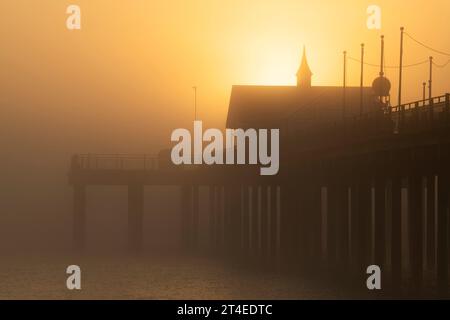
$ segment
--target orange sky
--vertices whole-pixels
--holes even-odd
[[[5,127],[18,139],[48,141],[42,148],[47,149],[63,147],[72,152],[150,152],[170,143],[169,134],[173,128],[190,126],[193,115],[193,85],[198,85],[199,115],[210,126],[224,126],[231,86],[235,84],[293,85],[302,47],[306,45],[313,76],[313,85],[340,85],[342,76],[342,52],[345,48],[353,56],[359,56],[359,44],[365,42],[368,62],[379,63],[379,34],[386,34],[386,64],[398,64],[399,26],[404,25],[407,31],[438,49],[450,52],[450,4],[448,0],[368,1],[346,0],[269,0],[248,1],[184,0],[151,1],[147,0],[27,0],[3,0],[0,4],[0,28],[1,32],[0,73],[2,120],[8,119]],[[405,71],[404,101],[421,98],[421,82],[427,80],[427,65]],[[65,28],[66,8],[70,4],[79,4],[82,10],[82,31],[70,31]],[[371,3],[382,7],[382,31],[375,31],[366,29],[366,9]],[[405,64],[426,60],[430,52],[405,39]],[[441,94],[450,90],[450,66],[435,71],[435,94]],[[349,84],[359,85],[359,65],[349,62]],[[397,70],[388,70],[387,75],[393,83],[392,100],[397,100]],[[367,67],[365,82],[369,86],[379,70]],[[435,55],[437,63],[445,63],[449,57]]]
[[[388,64],[398,64],[399,26],[404,25],[407,31],[440,50],[450,52],[450,0],[373,0],[367,1],[345,0],[239,0],[166,0],[162,1],[136,0],[0,0],[0,177],[0,245],[30,239],[54,242],[70,235],[71,190],[67,181],[69,159],[73,153],[153,153],[171,145],[170,134],[174,128],[193,126],[193,84],[198,86],[199,118],[206,122],[204,127],[224,127],[232,84],[294,84],[303,44],[307,46],[309,63],[314,74],[313,85],[340,85],[342,77],[342,51],[346,49],[353,56],[358,56],[360,43],[366,42],[368,62],[379,63],[379,34],[386,34],[386,59]],[[427,79],[427,66],[405,70],[404,101],[421,98],[421,82]],[[82,31],[66,30],[66,9],[69,4],[79,4],[82,10]],[[382,31],[371,31],[366,28],[366,9],[372,3],[382,7]],[[430,52],[405,39],[405,65],[428,58]],[[442,94],[450,89],[450,66],[435,71],[435,94]],[[349,83],[359,85],[359,65],[349,62]],[[104,214],[96,216],[102,224],[112,219],[111,213],[119,204],[110,201],[110,207],[103,208]],[[387,75],[393,83],[393,101],[397,96],[397,70],[388,70]],[[365,83],[369,86],[379,70],[367,67]],[[448,57],[436,56],[436,63],[445,63]],[[120,198],[110,194],[108,199]],[[55,233],[62,236],[52,238]]]

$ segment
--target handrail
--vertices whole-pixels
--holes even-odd
[[[414,117],[416,112],[410,114],[410,111],[425,109],[431,113],[431,119],[433,112],[439,108],[450,114],[450,93],[447,94],[429,99],[421,100],[370,112],[359,115],[348,116],[343,119],[330,121],[314,122],[315,131],[307,126],[294,126],[292,131],[288,122],[283,122],[280,128],[284,127],[286,133],[290,137],[290,132],[295,133],[301,130],[306,130],[310,134],[331,132],[332,129],[334,135],[337,130],[342,133],[359,134],[356,132],[351,132],[347,129],[363,129],[368,134],[376,134],[387,129],[392,131],[402,129],[401,125],[405,115]],[[158,170],[160,165],[161,158],[157,156],[144,154],[77,154],[72,157],[71,166],[72,170],[82,169],[123,170]],[[167,166],[163,162],[161,166]]]
[[[360,115],[348,115],[343,119],[324,121],[320,123],[320,128],[332,127],[336,127],[340,125],[354,125],[363,120],[369,120],[387,116],[394,120],[414,110],[421,110],[425,109],[428,111],[444,107],[447,99],[450,99],[450,96],[447,92],[447,94],[431,98],[431,99],[420,100],[403,104],[399,106],[390,106],[386,108],[378,110],[367,112]],[[288,131],[291,131],[290,121],[289,120],[284,123],[285,128],[288,128]],[[317,126],[317,123],[313,124]]]
[[[400,107],[398,106],[394,106],[390,108],[393,110],[395,110],[395,112],[403,110],[407,110],[424,107],[432,107],[436,105],[437,104],[445,103],[446,95],[442,95],[442,96],[433,97],[430,99],[423,99],[408,103],[400,105]]]
[[[156,156],[144,154],[77,154],[72,157],[71,164],[71,170],[82,169],[90,169],[121,170],[158,170],[158,159]]]

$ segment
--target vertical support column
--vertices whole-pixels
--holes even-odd
[[[349,188],[345,182],[339,186],[338,194],[339,198],[339,207],[338,226],[338,250],[339,264],[345,271],[349,262]]]
[[[86,185],[73,185],[74,190],[73,217],[73,238],[74,246],[76,250],[82,250],[85,248],[86,236]]]
[[[228,254],[230,253],[232,244],[232,233],[230,228],[231,224],[232,204],[232,188],[228,185],[224,187],[224,212],[223,223],[224,241],[224,245],[225,253]]]
[[[239,252],[241,243],[241,192],[240,187],[236,186],[231,186],[229,194],[230,207],[229,214],[228,231],[229,235],[228,239],[229,245],[229,252],[230,256],[235,256]]]
[[[347,184],[344,180],[337,184],[337,207],[338,207],[336,219],[336,255],[337,263],[338,267],[344,270],[347,268],[349,260],[349,249],[348,251],[349,243],[349,210],[348,191],[349,189]]]
[[[224,251],[227,255],[231,252],[233,239],[232,238],[231,221],[232,209],[232,189],[228,184],[224,188],[224,207],[223,226],[222,224],[223,232],[223,236]]]
[[[342,187],[340,183],[338,183],[338,177],[334,177],[332,182],[329,185],[327,189],[327,253],[328,265],[332,268],[334,268],[337,262],[338,258],[337,254],[338,254],[339,239],[338,235],[340,227],[340,221],[342,206],[342,198],[341,200],[342,192]]]
[[[250,221],[251,227],[250,225],[251,235],[251,248],[252,256],[255,257],[257,256],[258,248],[258,186],[254,184],[251,188],[251,217]]]
[[[250,234],[249,229],[250,215],[249,204],[250,206],[249,195],[249,187],[247,186],[243,186],[242,189],[242,207],[241,230],[241,234],[242,252],[243,256],[247,256],[249,253],[249,238]]]
[[[311,244],[314,263],[315,266],[319,266],[321,262],[322,258],[322,201],[321,188],[320,183],[313,183],[311,187],[311,200],[310,204],[311,208],[310,212],[311,216],[312,224],[310,231],[311,239]]]
[[[225,185],[223,188],[223,212],[221,228],[222,230],[222,239],[223,253],[228,253],[229,251],[229,231],[228,233],[229,224],[230,202],[230,190],[229,186]]]
[[[439,295],[442,297],[446,297],[448,293],[448,280],[449,282],[448,273],[448,224],[449,202],[449,176],[446,171],[438,176],[438,198],[437,243],[437,283]],[[440,170],[448,170],[442,168]]]
[[[329,267],[334,267],[336,263],[337,257],[337,228],[338,216],[340,215],[339,208],[340,207],[339,202],[340,202],[339,195],[339,187],[336,181],[332,181],[329,185],[327,189],[327,260]]]
[[[289,212],[291,208],[290,201],[290,191],[287,186],[283,185],[280,189],[281,197],[281,203],[280,210],[281,208],[280,217],[280,256],[281,262],[283,266],[290,263],[289,259],[291,251],[289,244],[292,241],[289,237],[290,228],[291,224],[289,221]]]
[[[356,180],[353,180],[351,187],[351,220],[350,225],[351,241],[350,245],[351,251],[351,264],[354,268],[354,270],[357,270],[357,266],[358,238],[358,234],[359,230],[358,225],[359,218],[358,214],[358,210],[359,200],[358,202],[359,194],[359,188],[358,184]]]
[[[223,186],[217,188],[218,195],[217,208],[217,214],[216,235],[217,233],[216,242],[216,246],[218,250],[223,249],[224,237],[224,225],[225,205],[225,201],[224,197],[225,189]]]
[[[298,233],[299,229],[297,204],[296,191],[294,187],[290,185],[284,185],[281,190],[281,197],[282,201],[281,205],[280,230],[281,251],[282,259],[286,267],[291,268],[296,268],[298,263],[299,249]]]
[[[377,176],[375,180],[375,252],[374,256],[375,258],[375,262],[378,266],[383,267],[385,262],[386,244],[385,219],[386,201],[385,203],[386,195],[386,186],[384,178],[381,176]]]
[[[270,236],[269,255],[272,261],[274,262],[276,261],[277,253],[277,217],[277,186],[271,184],[269,193],[270,195]]]
[[[261,217],[262,213],[262,188],[263,188],[260,184],[257,188],[257,204],[256,213],[257,225],[256,223],[257,229],[257,254],[259,258],[261,258],[262,252],[262,221]]]
[[[181,219],[181,236],[182,248],[186,250],[186,249],[190,249],[191,239],[190,235],[192,231],[191,229],[192,211],[192,191],[190,187],[186,186],[182,186],[180,191],[181,195],[180,207]]]
[[[261,228],[261,253],[264,260],[265,261],[267,261],[268,253],[268,238],[269,234],[268,229],[268,212],[269,214],[268,205],[268,187],[264,185],[262,186],[261,187],[261,214],[260,218],[261,218],[260,224]]]
[[[435,228],[435,210],[436,206],[435,199],[436,192],[435,183],[436,176],[433,174],[427,176],[426,183],[426,192],[427,214],[426,213],[427,221],[427,257],[427,270],[435,270],[436,249],[435,242],[436,237]]]
[[[309,246],[308,232],[311,227],[311,224],[309,220],[310,215],[308,206],[309,206],[307,193],[305,185],[300,182],[299,186],[297,189],[297,193],[300,200],[298,212],[299,218],[298,217],[299,225],[299,258],[301,267],[308,267],[309,257],[309,251],[308,244]],[[300,181],[306,181],[307,180],[300,179]]]
[[[144,190],[143,185],[137,184],[133,184],[128,186],[128,230],[129,248],[131,251],[138,252],[142,250],[143,238],[143,215],[144,199],[143,194]]]
[[[209,240],[210,250],[214,252],[216,241],[216,221],[217,217],[216,206],[216,187],[211,185],[209,188]]]
[[[192,197],[192,219],[191,224],[192,222],[191,243],[191,248],[196,251],[199,247],[199,188],[198,184],[193,186]]]
[[[401,196],[402,184],[401,177],[397,176],[392,178],[391,193],[392,208],[391,217],[392,221],[391,226],[392,230],[391,241],[392,241],[391,248],[392,282],[392,287],[394,291],[398,291],[401,287],[402,273],[402,242],[401,213],[402,215]]]
[[[356,214],[358,215],[357,220],[357,227],[358,229],[356,238],[357,244],[357,251],[355,252],[357,257],[357,271],[359,277],[364,278],[366,274],[366,269],[368,265],[368,258],[371,246],[370,245],[369,237],[371,233],[369,228],[370,224],[371,208],[371,185],[369,181],[363,177],[359,182],[358,191],[358,206]]]
[[[423,245],[422,220],[422,178],[419,174],[414,174],[409,177],[409,192],[408,196],[409,202],[409,226],[410,230],[409,234],[410,244],[410,251],[409,249],[412,274],[412,289],[414,293],[420,292],[422,286],[423,276],[423,250],[422,243]]]
[[[302,217],[300,222],[301,242],[300,244],[301,248],[301,252],[302,266],[308,270],[310,270],[314,261],[313,260],[314,251],[313,247],[314,243],[313,237],[314,217],[312,212],[313,208],[313,197],[312,186],[309,182],[310,178],[305,176],[302,180],[306,183],[301,184],[299,190],[301,201],[300,209]]]

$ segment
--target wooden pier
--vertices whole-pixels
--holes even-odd
[[[425,275],[437,283],[437,291],[441,297],[448,297],[449,218],[450,180],[450,94],[439,97],[391,108],[382,112],[350,118],[308,129],[308,139],[304,139],[291,123],[280,123],[281,141],[280,173],[276,176],[259,176],[259,168],[248,166],[208,166],[174,167],[167,163],[167,158],[123,155],[76,155],[72,158],[69,180],[74,190],[74,241],[77,248],[86,247],[86,187],[93,185],[128,185],[129,217],[129,244],[131,250],[142,251],[143,187],[147,185],[179,185],[179,195],[182,200],[183,247],[194,251],[198,244],[199,187],[208,187],[209,231],[211,252],[242,261],[257,261],[260,266],[274,267],[283,270],[323,270],[354,275],[355,279],[365,279],[367,266],[377,264],[383,271],[383,281],[388,281],[393,292],[407,289],[410,293],[419,294],[423,289]],[[405,265],[405,253],[410,263]],[[362,287],[366,281],[359,281]]]

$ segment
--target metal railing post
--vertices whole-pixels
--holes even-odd
[[[445,116],[445,121],[447,122],[449,118],[450,104],[450,93],[446,93],[445,96],[445,110],[444,108]]]
[[[420,125],[419,108],[419,102],[417,102],[415,103],[414,112],[414,118],[415,126],[417,129]]]

